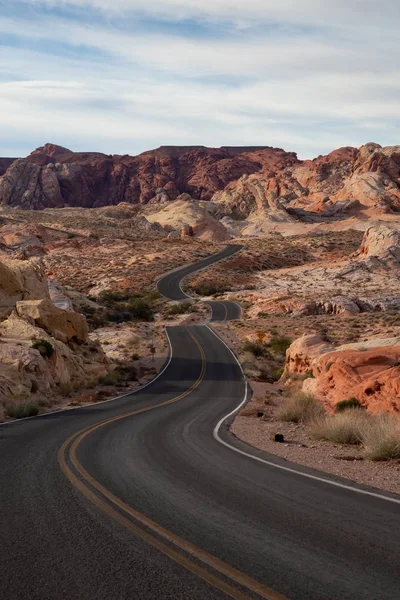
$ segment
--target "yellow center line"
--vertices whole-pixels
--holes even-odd
[[[225,312],[224,320],[227,320],[228,318],[228,309],[227,304],[224,304]]]
[[[216,571],[255,593],[267,600],[288,600],[284,596],[245,575],[221,560],[161,526],[127,504],[103,486],[87,472],[77,458],[77,448],[86,436],[98,429],[113,422],[174,403],[188,396],[203,381],[206,369],[206,359],[204,351],[196,337],[189,332],[199,349],[202,361],[202,367],[199,377],[188,390],[169,400],[105,420],[93,426],[89,426],[69,437],[60,448],[58,454],[58,461],[61,469],[72,484],[76,488],[89,500],[99,508],[121,524],[184,567],[236,600],[251,600],[245,594],[195,562],[133,523],[122,514],[106,503],[72,472],[67,463],[66,456],[68,454],[72,464],[81,477],[111,503],[159,536]]]

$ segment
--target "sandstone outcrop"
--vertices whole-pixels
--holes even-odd
[[[54,338],[66,343],[71,340],[84,343],[88,337],[88,328],[86,320],[84,316],[73,311],[69,311],[61,309],[55,306],[51,300],[47,299],[24,301],[18,301],[16,304],[16,312],[20,317],[33,322],[37,326],[43,329]]]
[[[335,348],[324,342],[322,338],[315,334],[309,334],[295,340],[287,351],[285,368],[282,378],[284,380],[296,374],[303,375],[308,372],[313,375],[303,382],[303,391],[314,395],[326,405],[328,409],[333,410],[337,402],[354,397],[371,412],[400,412],[400,338],[372,339],[366,342],[343,345]]]
[[[294,153],[268,147],[233,147],[211,148],[194,146],[184,147],[163,147],[134,156],[107,155],[99,153],[77,153],[50,143],[34,151],[27,158],[3,163],[3,168],[8,167],[0,179],[0,203],[15,207],[39,209],[49,207],[77,206],[90,208],[124,203],[133,204],[162,204],[186,193],[199,200],[212,200],[218,204],[221,216],[245,219],[252,215],[265,216],[274,221],[289,221],[297,217],[303,220],[327,218],[339,218],[365,210],[379,213],[400,212],[400,146],[383,147],[370,143],[360,148],[343,147],[313,160],[300,161]]]
[[[0,178],[7,170],[17,159],[13,158],[0,158]]]
[[[223,224],[210,213],[208,203],[193,201],[188,197],[180,198],[172,202],[162,205],[162,207],[149,207],[146,211],[151,210],[155,212],[146,212],[146,219],[154,225],[157,224],[166,232],[175,234],[181,238],[192,237],[207,241],[223,241],[228,240],[230,236]]]
[[[135,156],[121,156],[96,153],[76,153],[52,144],[46,144],[24,159],[13,162],[0,181],[0,204],[31,209],[68,206],[96,207],[124,202],[132,204],[173,200],[185,192],[198,199],[209,200],[216,191],[224,188],[229,182],[237,180],[244,174],[254,173],[267,165],[273,168],[280,168],[286,164],[296,162],[295,154],[268,147],[248,148],[163,147]]]
[[[294,341],[286,351],[286,360],[284,370],[282,376],[283,381],[294,374],[302,375],[313,370],[313,361],[331,350],[332,348],[319,334],[305,334]]]
[[[374,257],[388,267],[392,267],[396,268],[400,267],[400,229],[384,225],[372,226],[366,230],[359,252],[359,256],[367,258]]]
[[[14,307],[17,301],[24,300],[36,300],[50,297],[46,278],[40,265],[33,261],[25,261],[17,260],[1,257],[0,262],[0,317],[9,314]]]
[[[32,396],[51,403],[59,393],[68,393],[106,374],[109,369],[109,363],[98,342],[88,340],[88,326],[84,316],[71,310],[64,310],[56,306],[50,298],[48,283],[40,264],[31,260],[25,261],[1,258],[0,263],[0,298],[2,312],[0,326],[0,414],[7,403],[23,403]]]
[[[13,313],[9,318],[0,324],[0,402],[7,403],[8,401],[21,402],[25,401],[33,394],[38,394],[40,399],[44,399],[50,392],[54,395],[63,391],[71,391],[107,373],[109,368],[109,364],[99,344],[94,342],[78,348],[69,346],[51,336],[45,331],[28,320]],[[51,356],[42,356],[39,350],[34,348],[35,342],[43,340],[48,343],[52,349]],[[52,395],[49,400],[54,400]]]

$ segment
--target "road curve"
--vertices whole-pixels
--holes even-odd
[[[243,245],[230,244],[222,251],[195,263],[176,270],[162,277],[157,283],[157,289],[163,296],[171,300],[189,300],[192,298],[184,292],[181,286],[183,279],[189,275],[204,269],[211,265],[228,258],[242,249]],[[210,321],[223,321],[239,319],[241,315],[241,308],[237,303],[229,301],[206,301],[206,304],[210,306],[212,315]]]
[[[299,467],[256,450],[236,440],[223,425],[218,438],[215,434],[216,425],[245,399],[246,386],[240,367],[231,352],[207,326],[167,328],[171,349],[171,362],[157,380],[138,392],[113,401],[0,426],[0,564],[2,597],[6,600],[46,600],[114,598],[118,600],[221,599],[322,600],[399,600],[400,506],[398,496],[377,497],[344,487],[350,483],[326,476],[326,482],[318,480],[322,473]]]

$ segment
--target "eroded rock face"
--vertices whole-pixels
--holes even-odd
[[[72,310],[63,310],[50,301],[48,283],[40,263],[29,260],[24,261],[0,258],[0,301],[2,310],[0,328],[0,419],[2,416],[3,406],[9,403],[23,403],[33,395],[39,394],[41,401],[46,395],[50,402],[62,391],[61,386],[70,391],[106,374],[109,368],[109,363],[98,342],[88,340],[88,326],[84,316]],[[43,353],[43,340],[47,345]],[[35,343],[39,344],[37,349]]]
[[[49,293],[47,280],[39,263],[32,261],[27,261],[17,260],[1,257],[0,262],[0,317],[8,315],[14,307],[17,301],[24,300],[36,300],[45,298],[49,298]]]
[[[377,226],[373,226],[367,229],[362,242],[359,253],[360,257],[376,257],[385,262],[389,266],[400,266],[400,229],[399,229],[385,225],[379,225]]]
[[[286,352],[286,361],[282,379],[285,379],[294,374],[302,375],[313,370],[313,361],[322,355],[333,349],[319,334],[305,334],[293,342]]]
[[[290,221],[306,212],[310,215],[338,218],[344,214],[355,214],[364,210],[383,212],[400,212],[400,146],[383,147],[370,143],[360,148],[343,147],[313,160],[299,161],[296,154],[270,147],[248,148],[163,147],[135,156],[121,156],[96,153],[75,153],[51,143],[39,148],[26,158],[3,164],[7,168],[0,180],[0,203],[30,209],[67,206],[98,207],[125,202],[131,204],[164,203],[186,193],[198,200],[212,200],[220,206],[220,215],[242,220],[252,215],[267,216],[274,221]]]
[[[400,412],[400,338],[372,339],[367,342],[348,344],[335,348],[326,343],[318,334],[307,334],[294,341],[287,351],[285,368],[282,379],[287,379],[295,374],[302,375],[308,372],[313,376],[303,381],[303,391],[314,395],[332,411],[338,402],[354,397],[371,412]]]
[[[209,200],[216,191],[224,188],[229,182],[237,180],[244,174],[254,173],[267,165],[277,168],[298,160],[294,154],[271,148],[238,148],[164,147],[135,156],[106,155],[98,153],[75,153],[58,146],[47,144],[34,151],[31,155],[12,164],[0,181],[0,203],[30,209],[67,206],[96,207],[124,202],[133,204],[173,200],[183,193],[188,193],[197,199]]]
[[[12,164],[16,160],[18,160],[15,158],[0,158],[0,177],[3,175]]]
[[[9,318],[0,324],[0,334],[2,341],[0,345],[0,402],[15,401],[25,401],[31,394],[51,392],[56,395],[60,385],[71,387],[87,384],[90,380],[105,375],[109,368],[108,361],[98,343],[93,342],[78,349],[67,345],[51,336],[43,329],[30,320],[19,317],[14,311]],[[43,357],[37,349],[31,348],[38,339],[48,342],[53,350],[51,356]]]
[[[362,350],[358,349],[344,349],[325,354],[318,359],[313,367],[316,378],[315,392],[318,398],[323,399],[332,409],[340,401],[354,396],[371,412],[398,412],[400,408],[400,345],[395,346],[385,346]]]
[[[31,320],[39,327],[43,329],[53,337],[65,343],[71,340],[75,340],[79,342],[85,342],[88,338],[88,327],[86,319],[84,316],[74,311],[68,311],[56,307],[50,299],[40,299],[42,300],[20,301],[16,303],[16,311],[19,316],[27,320]]]

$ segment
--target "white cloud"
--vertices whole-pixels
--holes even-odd
[[[367,141],[372,134],[379,143],[395,143],[399,130],[400,67],[397,60],[400,44],[392,29],[400,9],[398,3],[388,2],[384,11],[371,0],[304,1],[230,0],[153,0],[150,4],[132,0],[66,0],[62,2],[29,0],[36,9],[34,19],[14,11],[14,16],[0,18],[0,33],[20,40],[19,46],[3,46],[0,85],[1,156],[14,147],[12,139],[18,139],[22,154],[48,140],[82,150],[89,147],[107,152],[135,152],[162,144],[261,144],[278,145],[308,158],[341,145],[358,145]],[[196,37],[183,29],[164,28],[162,33],[145,33],[133,19],[131,31],[120,30],[112,19],[65,18],[39,11],[45,3],[59,8],[61,4],[167,18],[176,21],[180,18],[195,18],[206,24],[210,21],[230,21],[236,25],[249,26],[252,19],[258,27],[240,32],[221,29],[220,37],[213,26],[211,36]],[[270,20],[279,21],[282,25],[273,32],[260,26]]]
[[[278,0],[245,0],[177,0],[152,0],[148,3],[141,0],[76,0],[30,0],[31,4],[38,7],[45,5],[58,7],[62,5],[77,7],[87,7],[99,9],[107,13],[142,14],[163,18],[167,18],[173,21],[192,18],[231,21],[235,20],[242,23],[250,23],[273,20],[288,23],[303,24],[309,26],[314,24],[331,26],[337,24],[344,26],[351,25],[355,27],[369,23],[374,27],[380,23],[393,24],[393,29],[397,26],[392,20],[400,16],[400,7],[397,0],[388,0],[383,8],[376,0],[336,0],[332,2],[325,0]]]

